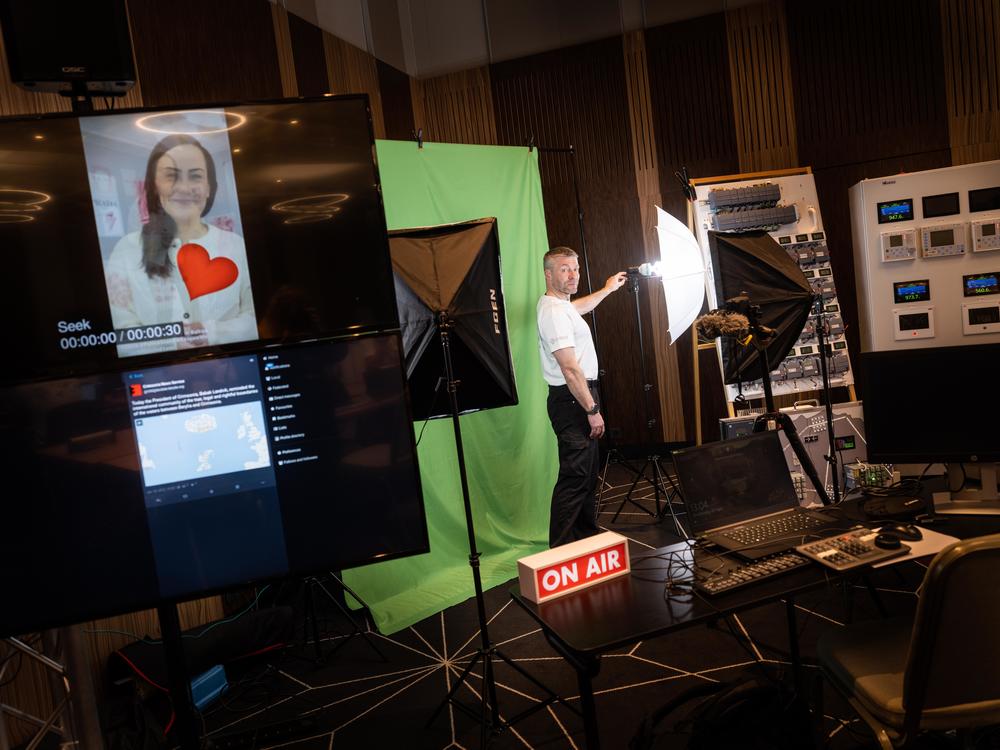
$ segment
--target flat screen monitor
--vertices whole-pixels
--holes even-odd
[[[404,375],[401,336],[396,332],[256,349],[231,355],[145,365],[114,372],[35,382],[0,389],[0,436],[5,493],[2,511],[5,533],[0,549],[1,637],[133,610],[165,601],[188,599],[256,581],[348,567],[428,551],[429,545]]]
[[[367,96],[345,96],[260,103],[11,119],[0,121],[0,239],[8,282],[0,306],[8,327],[4,345],[9,355],[0,382],[81,375],[174,359],[191,352],[224,353],[254,349],[262,344],[399,328]]]
[[[864,405],[868,459],[887,463],[1000,462],[1000,442],[993,417],[997,364],[1000,360],[1000,344],[987,344],[862,353],[858,386]]]

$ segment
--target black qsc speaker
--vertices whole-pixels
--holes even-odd
[[[135,75],[125,0],[88,0],[84,2],[63,3],[50,0],[0,0],[0,20],[11,80],[28,90],[65,93],[71,92],[75,81],[88,92],[106,96],[123,95],[134,85]]]

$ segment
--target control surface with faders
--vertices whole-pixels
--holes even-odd
[[[796,551],[805,556],[837,571],[844,571],[903,555],[909,552],[909,546],[902,544],[893,550],[875,546],[875,539],[879,532],[868,528],[858,528],[847,532],[797,546]]]

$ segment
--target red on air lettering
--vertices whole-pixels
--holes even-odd
[[[578,587],[588,585],[604,578],[612,576],[623,570],[625,562],[625,541],[612,547],[544,568],[539,569],[535,572],[537,590],[542,597],[548,597]]]

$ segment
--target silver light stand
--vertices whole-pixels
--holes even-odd
[[[614,515],[611,522],[615,522],[627,503],[631,503],[654,518],[661,518],[668,511],[674,523],[675,529],[680,536],[687,537],[673,509],[673,498],[680,494],[671,477],[663,471],[660,460],[654,449],[654,431],[657,420],[651,414],[650,393],[653,386],[648,382],[639,295],[639,281],[642,275],[637,267],[632,267],[627,270],[629,288],[634,298],[636,324],[647,436],[647,455],[644,463]],[[655,514],[632,498],[641,479],[647,481],[653,487],[655,502]],[[667,491],[664,480],[671,485],[671,490]],[[661,506],[661,495],[666,504]],[[647,468],[652,476],[646,477]],[[660,279],[650,276],[646,278]]]

